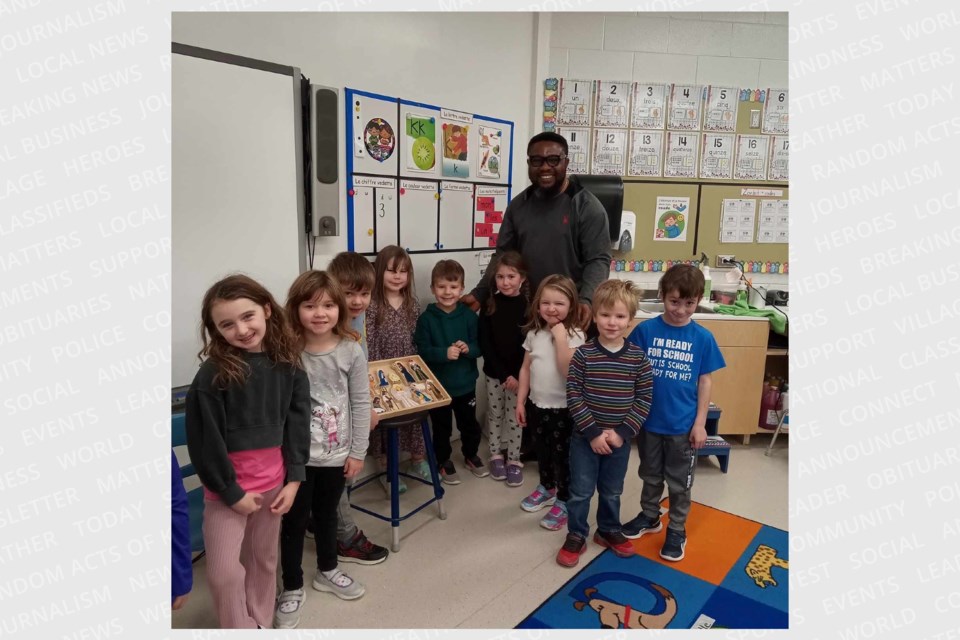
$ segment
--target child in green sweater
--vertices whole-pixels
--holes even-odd
[[[451,396],[451,404],[430,411],[434,437],[433,444],[443,483],[454,485],[460,483],[451,456],[452,417],[455,416],[461,439],[461,449],[466,465],[476,477],[486,477],[489,472],[477,454],[480,443],[480,428],[476,418],[476,381],[478,377],[477,359],[480,355],[477,316],[469,307],[458,301],[464,290],[464,269],[455,260],[441,260],[434,266],[431,277],[431,290],[438,302],[430,304],[418,319],[414,338],[419,354]]]

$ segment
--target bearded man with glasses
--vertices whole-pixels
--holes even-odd
[[[533,137],[528,144],[527,154],[528,174],[532,185],[516,196],[508,205],[500,228],[494,257],[507,250],[519,251],[527,265],[530,290],[535,291],[543,279],[552,274],[568,275],[577,285],[580,300],[579,323],[585,330],[592,317],[591,304],[593,293],[598,285],[609,277],[611,243],[605,210],[597,198],[577,183],[568,179],[566,173],[569,161],[567,141],[558,133],[544,132]],[[477,310],[490,293],[488,278],[483,278],[479,284],[460,300]]]

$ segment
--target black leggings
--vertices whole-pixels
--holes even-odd
[[[568,409],[543,409],[528,401],[527,405],[528,419],[528,428],[535,428],[535,443],[541,484],[548,489],[557,488],[557,499],[566,502],[569,498],[569,477],[570,441],[572,433],[572,424]]]
[[[337,568],[337,507],[345,484],[344,467],[318,467],[306,466],[306,480],[301,484],[291,509],[283,516],[280,537],[281,565],[284,590],[294,590],[303,588],[302,558],[306,526],[312,510],[317,557],[318,570],[329,571]],[[268,504],[260,508],[269,508]]]

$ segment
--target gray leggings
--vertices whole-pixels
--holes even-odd
[[[358,528],[351,514],[352,510],[350,506],[345,487],[341,495],[337,508],[337,539],[340,543],[347,544],[355,538]]]

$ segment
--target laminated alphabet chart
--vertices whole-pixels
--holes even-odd
[[[721,214],[720,243],[753,243],[754,235],[757,199],[724,199]]]
[[[663,147],[664,132],[657,130],[630,130],[630,151],[627,175],[634,176],[660,177],[662,173]]]
[[[667,85],[663,84],[653,84],[637,82],[633,84],[630,127],[638,129],[663,129],[665,124]]]
[[[630,82],[619,82],[597,81],[595,94],[594,127],[603,127],[626,128],[628,117]]]
[[[624,172],[627,147],[627,129],[594,129],[593,161],[591,174],[596,175],[609,175],[622,176]]]
[[[695,131],[700,130],[702,97],[702,87],[698,85],[673,85],[670,96],[670,102],[668,114],[667,128],[672,130]]]
[[[735,134],[722,134],[704,133],[701,154],[700,178],[730,179],[732,175],[735,143]]]
[[[697,172],[697,162],[699,142],[699,134],[667,131],[666,154],[664,165],[664,177],[696,178]]]
[[[704,113],[703,131],[734,132],[736,127],[736,120],[739,97],[739,90],[734,87],[725,87],[709,86],[707,91],[706,106]]]
[[[738,135],[737,140],[736,163],[734,171],[734,180],[766,180],[767,172],[768,148],[769,137],[761,135],[756,136]]]
[[[464,251],[490,247],[491,233],[478,237],[475,228],[477,188],[493,189],[503,195],[496,211],[503,212],[510,197],[513,165],[513,122],[459,110],[348,88],[344,92],[346,103],[345,141],[346,147],[348,249],[367,255],[375,254],[385,246],[396,244],[413,253]]]
[[[569,162],[567,168],[567,174],[582,175],[589,174],[590,141],[590,129],[584,128],[557,127],[557,133],[565,138],[568,143],[568,154]]]
[[[785,136],[771,136],[770,143],[770,158],[768,172],[768,180],[785,181],[789,180],[789,137]]]
[[[765,134],[785,134],[789,133],[789,106],[788,91],[785,89],[767,89],[764,104],[762,124],[761,132]]]
[[[584,126],[589,127],[591,123],[591,100],[594,81],[590,80],[560,79],[557,116],[556,124],[567,126]]]
[[[475,196],[473,242],[474,248],[495,248],[506,207],[509,201],[507,187],[477,186]]]

